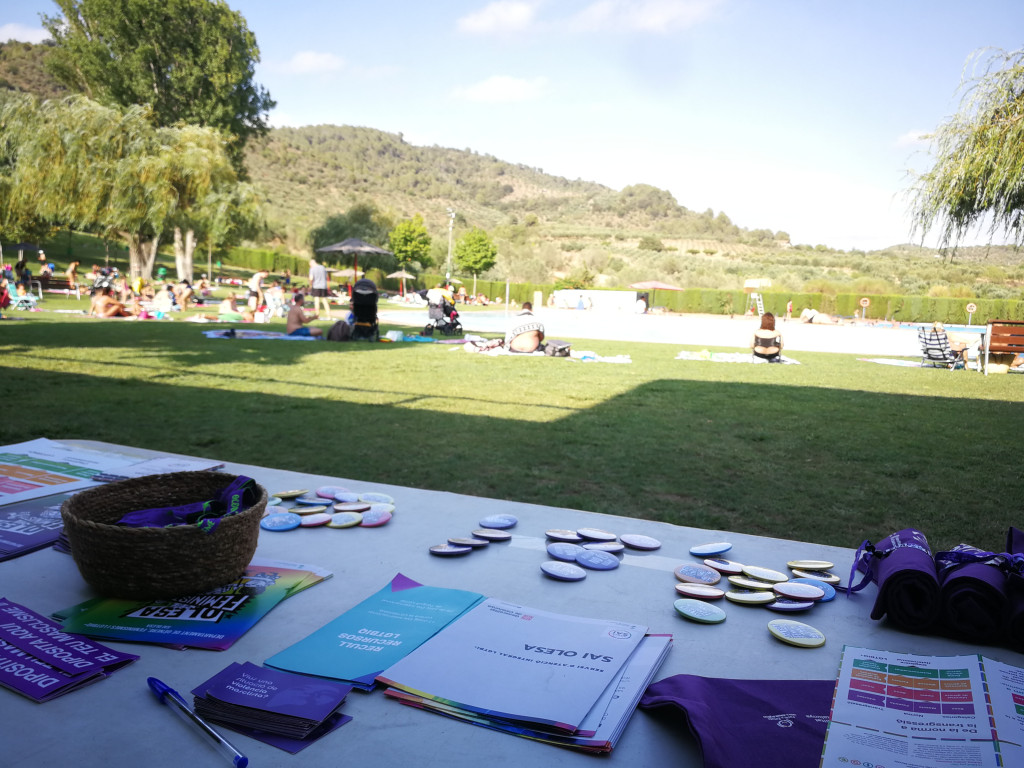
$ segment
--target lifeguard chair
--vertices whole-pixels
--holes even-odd
[[[748,313],[752,307],[756,309],[759,317],[764,314],[764,304],[761,292],[764,288],[771,287],[772,283],[770,278],[754,278],[745,280],[744,287],[744,292],[748,294],[748,298],[744,310],[744,314]]]

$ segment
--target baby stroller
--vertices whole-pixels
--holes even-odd
[[[448,336],[461,335],[463,331],[462,326],[458,319],[459,315],[454,305],[445,298],[436,299],[436,295],[432,295],[428,290],[421,293],[428,302],[428,323],[424,328],[423,335],[432,336],[436,327],[441,333]]]
[[[353,286],[351,302],[351,308],[355,319],[350,338],[354,340],[368,340],[379,341],[379,329],[377,313],[378,297],[377,287],[373,281],[364,278],[357,281]]]

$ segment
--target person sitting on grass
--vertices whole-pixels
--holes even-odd
[[[322,336],[323,332],[321,328],[310,328],[305,325],[319,317],[318,313],[307,313],[304,308],[304,295],[298,292],[293,299],[293,304],[288,313],[286,320],[287,335],[292,336],[304,336],[318,338]]]
[[[221,302],[218,308],[218,320],[222,322],[254,322],[254,315],[249,309],[242,313],[237,305],[237,298],[236,294],[232,292]]]
[[[103,318],[122,317],[133,317],[134,315],[126,309],[124,305],[112,297],[112,289],[109,285],[103,287],[93,295],[90,312],[91,316]]]
[[[532,311],[532,303],[528,301],[523,303],[523,310],[515,316],[513,325],[506,334],[505,345],[509,351],[520,353],[531,353],[536,351],[540,346],[544,338],[544,325],[537,320]]]
[[[759,329],[755,330],[751,343],[751,348],[755,357],[766,360],[771,363],[780,363],[783,343],[781,334],[775,330],[775,316],[771,313],[766,313],[762,315]]]

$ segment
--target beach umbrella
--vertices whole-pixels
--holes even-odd
[[[680,291],[684,290],[683,288],[662,282],[653,280],[651,281],[644,281],[632,284],[628,286],[629,288],[642,291],[651,291],[651,301],[649,307],[654,304],[653,298],[656,290],[661,290]]]
[[[405,295],[405,279],[414,279],[416,276],[404,270],[400,270],[385,276],[388,278],[401,278],[401,295]]]
[[[367,266],[389,267],[394,265],[394,254],[390,251],[371,244],[357,238],[349,238],[340,242],[315,249],[318,253],[337,254],[344,256],[352,256],[354,269],[358,271],[359,258],[362,257]]]
[[[21,242],[9,247],[12,250],[17,250],[19,253],[19,261],[23,259],[23,251],[39,251],[39,246],[35,244],[26,242]],[[0,264],[3,264],[2,255],[2,250],[0,250]]]

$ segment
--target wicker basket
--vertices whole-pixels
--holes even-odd
[[[61,512],[72,555],[85,581],[103,596],[138,599],[159,599],[193,595],[230,582],[242,575],[256,549],[261,520],[267,503],[267,491],[258,485],[259,499],[254,505],[236,514],[223,518],[213,532],[206,534],[193,525],[158,528],[127,527],[114,524],[125,514],[135,510],[185,504],[213,498],[234,480],[236,476],[215,472],[180,472],[120,481],[80,492],[63,502]]]

